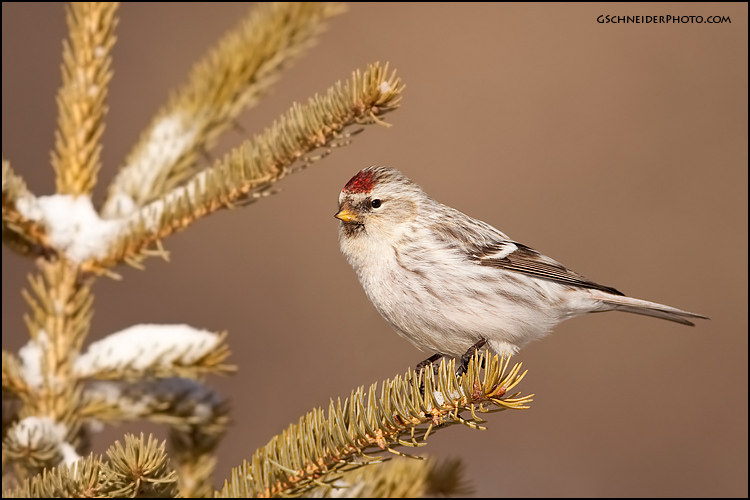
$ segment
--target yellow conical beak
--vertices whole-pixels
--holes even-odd
[[[347,208],[341,208],[334,216],[344,222],[359,222],[359,219],[356,213]]]

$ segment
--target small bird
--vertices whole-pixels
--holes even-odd
[[[694,325],[688,318],[707,318],[702,315],[626,296],[614,288],[595,283],[529,247],[513,240],[492,226],[436,201],[395,168],[370,165],[349,180],[339,195],[339,238],[341,251],[355,271],[366,295],[394,330],[421,350],[437,353],[419,365],[437,360],[443,355],[465,358],[484,343],[496,353],[513,354],[530,342],[544,337],[561,321],[586,313],[617,310],[665,319],[686,325]]]

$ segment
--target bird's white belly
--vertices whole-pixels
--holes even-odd
[[[529,342],[542,337],[557,323],[563,319],[556,308],[551,306],[545,297],[557,295],[544,293],[544,287],[560,285],[535,279],[523,275],[463,262],[452,263],[443,257],[439,264],[426,260],[406,265],[395,252],[382,252],[380,265],[356,269],[369,298],[381,314],[397,332],[422,350],[454,356],[462,355],[481,338],[485,338],[496,352],[515,352]]]

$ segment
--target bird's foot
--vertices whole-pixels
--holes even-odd
[[[437,366],[432,364],[442,358],[443,354],[437,353],[417,364],[416,368],[416,372],[418,373],[423,370],[426,366],[430,365]]]
[[[419,374],[427,367],[431,367],[435,379],[437,378],[439,369],[439,364],[435,363],[444,356],[438,352],[430,357],[420,362],[416,367],[416,373]],[[424,394],[424,377],[421,377],[420,390],[421,393]]]
[[[456,369],[456,375],[459,376],[463,375],[468,369],[468,364],[475,354],[477,350],[481,348],[487,343],[486,339],[482,338],[476,343],[472,346],[463,354],[461,358],[461,362],[460,366]],[[484,367],[484,359],[481,366]]]

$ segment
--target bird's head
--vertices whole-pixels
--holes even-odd
[[[365,234],[372,236],[395,236],[398,230],[417,216],[419,201],[425,196],[422,189],[394,168],[379,166],[371,166],[362,170],[349,180],[339,195],[339,210],[335,215],[341,222],[340,227],[342,236],[359,236]]]

